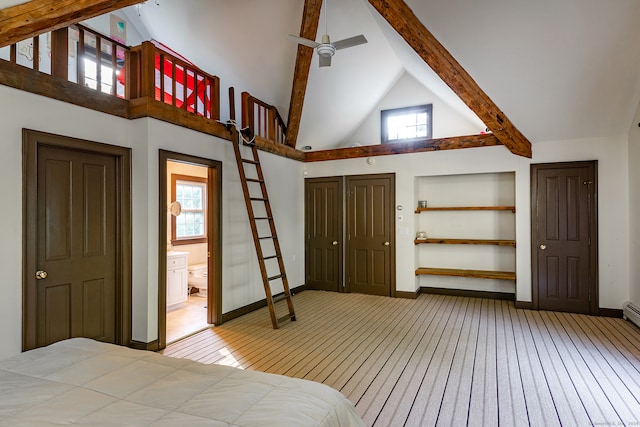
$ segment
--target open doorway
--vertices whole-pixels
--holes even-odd
[[[162,349],[168,344],[219,323],[221,317],[221,162],[160,150],[160,206],[159,319],[159,344]]]

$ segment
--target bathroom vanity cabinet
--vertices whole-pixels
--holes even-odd
[[[169,252],[167,255],[167,281],[166,285],[167,291],[167,307],[170,308],[173,306],[186,302],[188,298],[188,252]]]

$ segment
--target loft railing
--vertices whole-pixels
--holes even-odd
[[[242,92],[242,127],[249,127],[252,132],[252,134],[269,140],[278,144],[285,144],[286,138],[286,125],[275,107],[268,104],[252,96],[246,92]]]
[[[68,27],[34,37],[0,49],[0,58],[36,71],[62,78],[86,87],[119,97],[124,97],[124,82],[118,81],[118,75],[124,65],[125,56],[129,48],[125,45],[79,24],[75,24]]]
[[[126,86],[128,99],[148,97],[209,119],[220,120],[219,97],[220,85],[218,77],[209,74],[199,69],[184,59],[151,42],[143,42],[141,46],[132,47],[127,56],[127,63],[131,67],[125,74],[128,82]]]
[[[34,37],[0,49],[0,59],[46,74],[64,79],[82,86],[114,96],[130,100],[147,97],[185,111],[210,119],[219,120],[220,116],[219,95],[219,78],[204,72],[176,53],[163,46],[148,42],[132,48],[81,25],[77,24]]]

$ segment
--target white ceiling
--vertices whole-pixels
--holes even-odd
[[[527,1],[487,0],[480,2],[463,0],[406,1],[425,25],[445,46],[493,100],[532,142],[628,134],[633,116],[640,100],[640,3],[636,0],[603,1],[599,0],[549,0]]]
[[[533,142],[595,137],[627,135],[640,99],[640,0],[534,0],[404,0],[424,24],[469,73],[513,123]],[[139,31],[169,46],[203,69],[221,77],[222,119],[228,119],[227,87],[235,86],[237,100],[244,89],[263,101],[275,105],[286,120],[287,116],[297,47],[286,35],[299,33],[304,0],[157,0],[159,6],[150,1],[143,5],[139,17],[135,7],[128,8],[126,14]],[[337,52],[330,68],[318,68],[315,53],[309,78],[297,147],[310,145],[317,149],[339,146],[362,123],[403,73],[407,72],[470,120],[478,120],[404,42],[365,0],[330,0],[328,4],[328,31],[333,41],[363,33],[369,40],[368,44]],[[318,33],[318,40],[324,31],[324,11]],[[0,0],[0,6],[18,1]]]

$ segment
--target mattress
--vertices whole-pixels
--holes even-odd
[[[184,359],[171,358],[153,352],[136,350],[83,338],[73,338],[0,361],[0,426],[47,426],[70,425],[93,426],[215,426],[364,426],[362,419],[356,414],[352,403],[336,390],[319,383],[272,374],[250,371],[219,365],[208,365]]]

